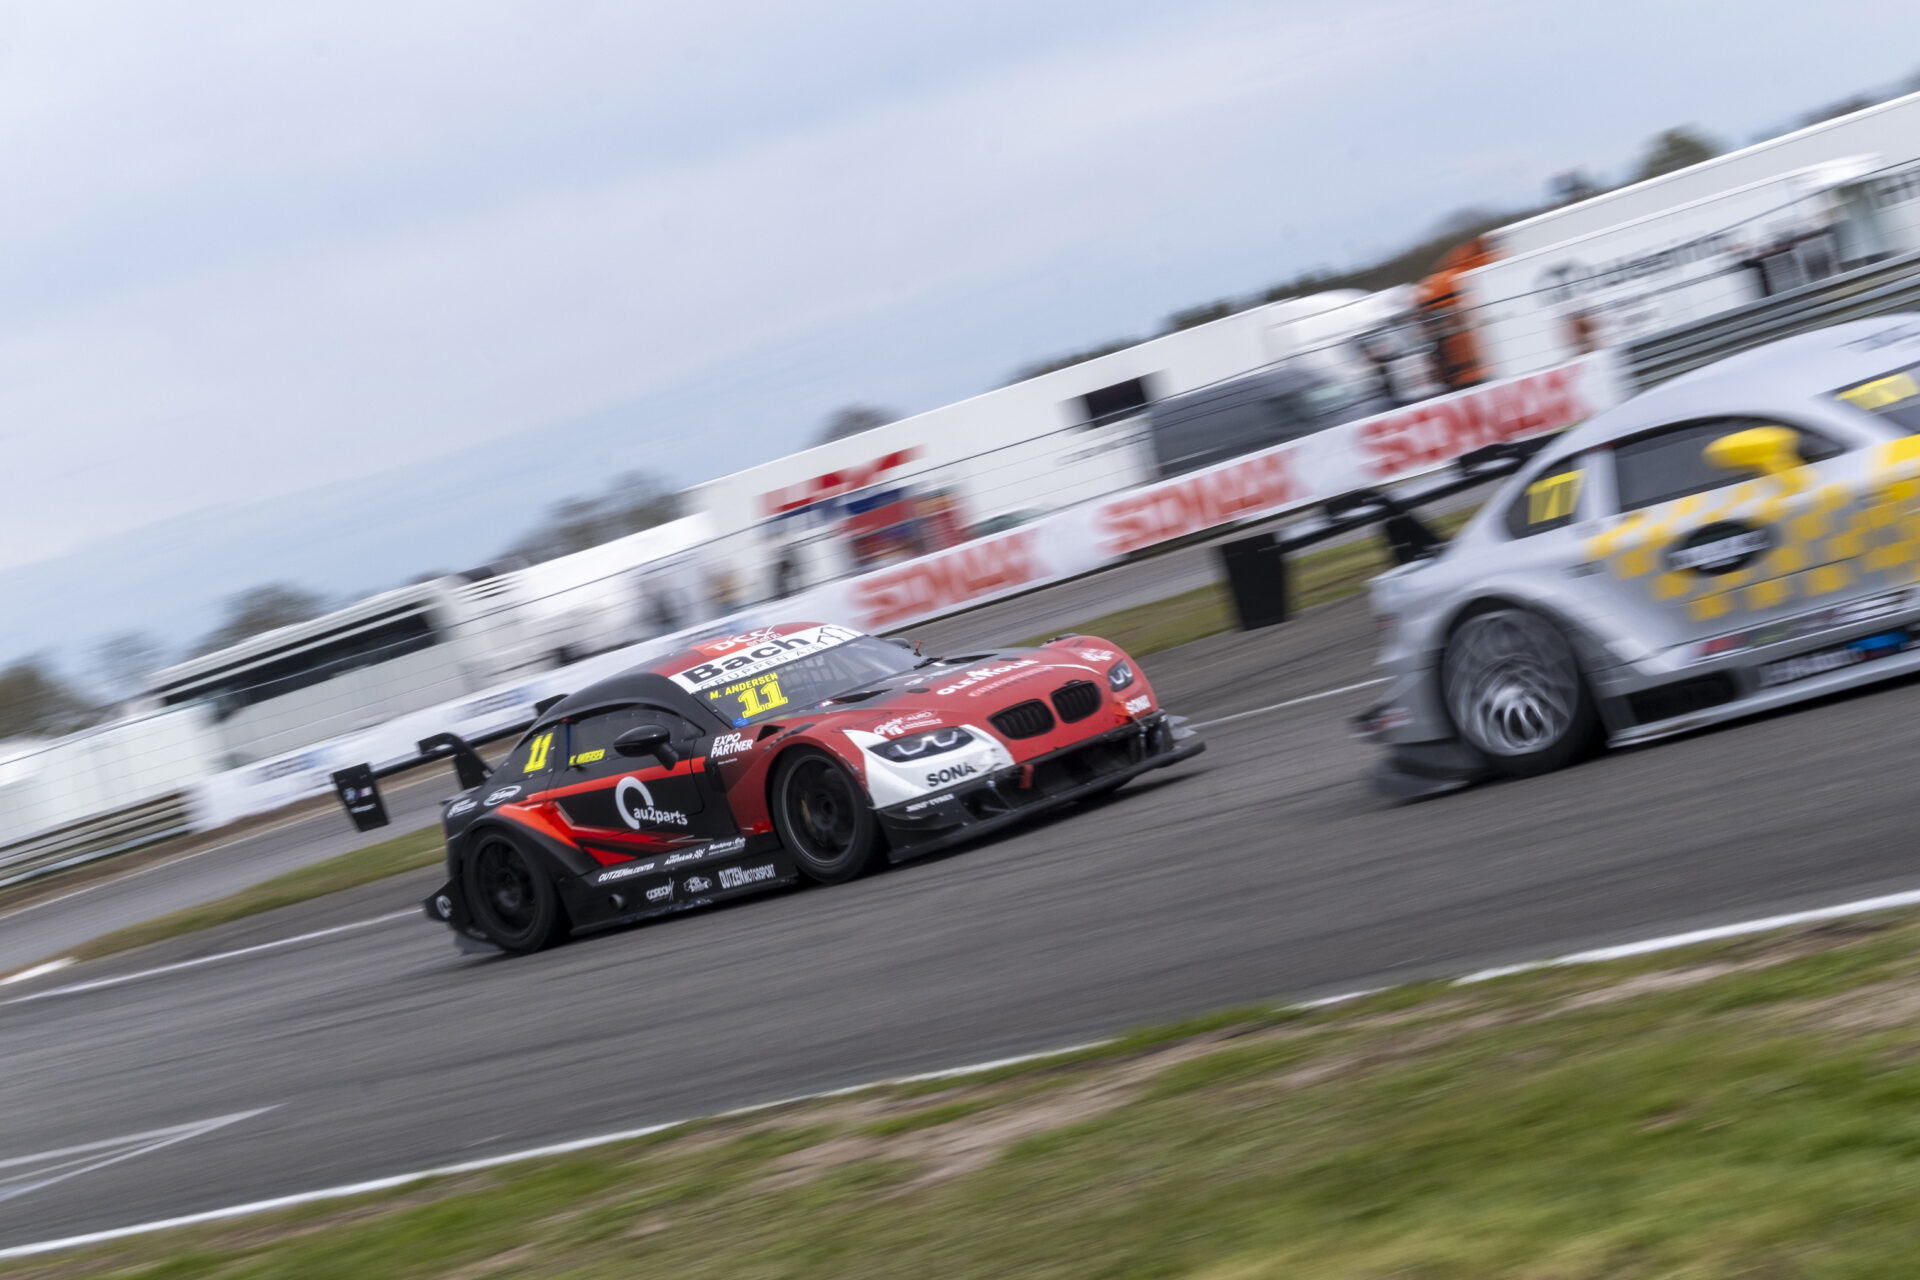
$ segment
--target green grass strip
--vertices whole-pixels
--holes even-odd
[[[1102,1051],[984,1075],[820,1100],[353,1201],[116,1242],[83,1254],[0,1267],[8,1276],[329,1280],[365,1277],[764,1277],[768,1280],[1045,1277],[1068,1280],[1126,1277],[1546,1280],[1910,1278],[1920,1249],[1920,924],[1910,915],[1851,921],[1604,965],[1539,971],[1463,988],[1433,982],[1320,1012],[1254,1008],[1131,1037]]]
[[[441,830],[436,826],[404,834],[289,872],[221,899],[161,916],[96,937],[67,953],[77,960],[94,959],[229,922],[440,863],[446,852]]]

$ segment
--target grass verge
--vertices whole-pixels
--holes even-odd
[[[436,826],[401,835],[284,874],[224,898],[164,915],[99,936],[66,953],[76,960],[94,959],[243,918],[439,863],[446,854],[441,829]]]
[[[1168,598],[1094,617],[1074,630],[1111,640],[1138,658],[1236,628],[1237,624],[1225,583],[1211,583]],[[1367,581],[1393,566],[1385,539],[1375,535],[1289,558],[1292,608],[1304,609],[1360,594]],[[1446,513],[1427,522],[1438,533],[1449,537],[1475,513],[1470,509]],[[1049,637],[1044,635],[1022,643],[1037,644]]]
[[[1920,920],[1908,915],[1851,921],[1619,963],[1525,974],[1474,986],[1420,985],[1326,1011],[1246,1009],[1128,1038],[1100,1052],[964,1080],[890,1088],[682,1128],[651,1138],[298,1212],[147,1237],[0,1270],[5,1276],[244,1277],[834,1277],[1411,1277],[1417,1280],[1910,1276],[1920,1247],[1920,1053]]]

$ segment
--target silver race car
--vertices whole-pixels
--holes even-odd
[[[1355,727],[1391,750],[1376,776],[1383,791],[1401,799],[1451,789],[1488,775],[1533,775],[1561,767],[1602,744],[1630,744],[1920,669],[1920,433],[1920,315],[1899,315],[1841,325],[1758,348],[1662,385],[1573,429],[1543,449],[1439,553],[1390,570],[1370,587],[1391,691]]]

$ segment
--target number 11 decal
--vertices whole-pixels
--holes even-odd
[[[777,676],[771,676],[762,684],[749,686],[741,690],[740,695],[744,717],[751,719],[777,707],[787,705],[788,700],[781,690]]]

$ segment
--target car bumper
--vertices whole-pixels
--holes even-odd
[[[889,858],[896,862],[924,855],[971,837],[989,833],[1034,815],[1111,789],[1138,775],[1188,759],[1204,750],[1206,745],[1176,717],[1158,714],[935,795],[875,811],[889,842]]]
[[[1441,795],[1467,786],[1490,773],[1485,760],[1474,748],[1455,737],[1436,733],[1436,726],[1418,710],[1415,698],[1403,697],[1381,702],[1356,715],[1349,724],[1355,737],[1384,746],[1388,754],[1376,764],[1372,775],[1376,791],[1391,800],[1406,801]]]
[[[472,921],[461,898],[457,881],[450,880],[421,902],[422,914],[431,922],[448,927],[453,933],[460,950],[470,954],[504,954]]]

